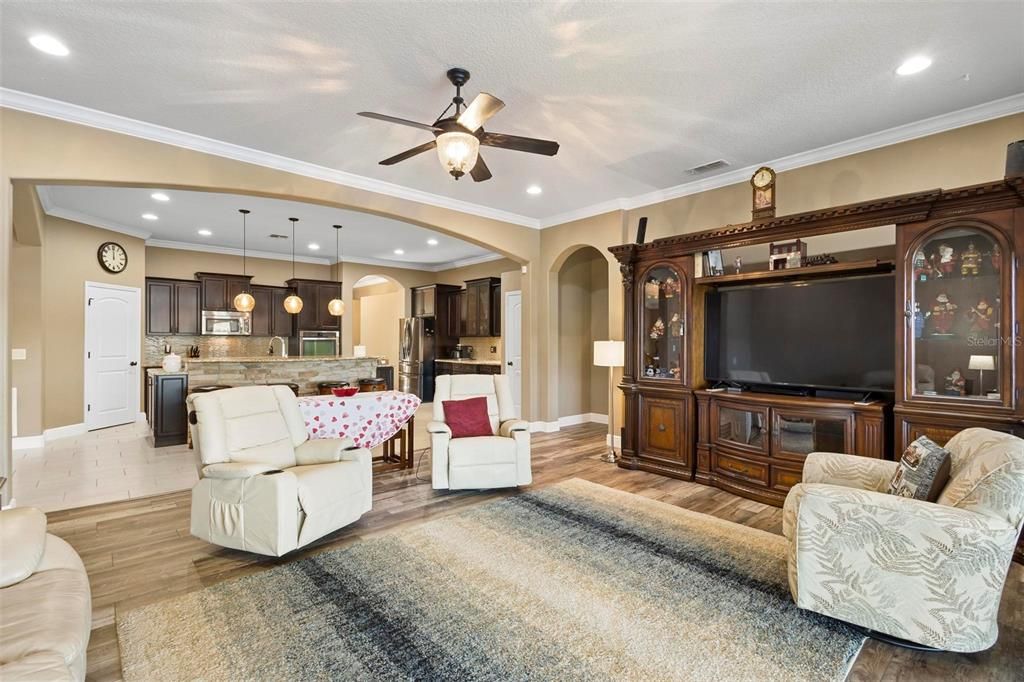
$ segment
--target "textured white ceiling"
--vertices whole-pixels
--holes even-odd
[[[259,2],[23,2],[3,0],[0,81],[3,86],[540,219],[618,197],[641,194],[692,180],[685,169],[721,158],[743,167],[1024,92],[1024,2],[655,2]],[[453,95],[443,73],[453,65],[471,69],[468,97],[483,89],[500,97],[508,105],[486,125],[490,130],[559,140],[562,149],[554,159],[489,148],[484,153],[495,178],[487,183],[453,182],[430,153],[389,168],[376,161],[428,140],[430,133],[355,117],[357,110],[372,110],[429,123]],[[52,58],[29,47],[27,37],[46,31],[67,42],[71,56]],[[896,77],[893,70],[907,56],[922,53],[935,60],[931,69],[912,77]],[[529,196],[523,190],[534,182],[544,187],[541,196]]]
[[[201,250],[242,249],[242,221],[238,209],[250,209],[246,225],[247,249],[258,254],[291,258],[291,217],[297,217],[295,243],[297,256],[335,261],[335,224],[341,224],[340,243],[342,260],[367,262],[409,268],[434,270],[464,262],[499,258],[497,254],[473,244],[414,225],[375,215],[300,202],[220,193],[144,188],[50,185],[41,188],[41,198],[48,213],[98,226],[141,236],[158,245],[191,245]],[[164,192],[170,200],[162,203],[151,198],[153,192]],[[142,219],[144,212],[158,216],[156,221]],[[287,235],[289,239],[271,239],[270,234]],[[200,228],[213,232],[210,236],[198,235]],[[320,245],[318,250],[309,249],[311,242]],[[429,239],[437,240],[436,246],[428,244]],[[393,254],[400,247],[405,254]]]

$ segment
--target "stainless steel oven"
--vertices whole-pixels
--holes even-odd
[[[339,332],[333,331],[299,331],[299,354],[302,356],[338,356],[340,343],[339,336]]]
[[[249,312],[226,311],[209,311],[203,310],[201,316],[202,325],[201,330],[201,335],[217,335],[224,336],[251,335],[251,316]]]

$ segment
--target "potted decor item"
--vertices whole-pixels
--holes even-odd
[[[181,371],[182,363],[182,357],[172,352],[165,355],[161,365],[163,370],[172,373],[176,373]]]

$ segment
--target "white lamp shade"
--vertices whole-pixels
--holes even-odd
[[[473,134],[461,132],[446,132],[436,137],[436,149],[441,163],[450,174],[457,178],[472,170],[477,161],[479,149],[479,139]]]
[[[995,368],[994,356],[988,355],[971,355],[969,361],[968,370],[994,370]]]
[[[594,341],[593,362],[594,366],[613,367],[620,367],[624,366],[624,341]]]
[[[357,345],[353,347],[353,356],[359,358],[366,357],[367,353],[367,348],[363,345]]]

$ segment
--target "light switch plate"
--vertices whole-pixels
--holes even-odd
[[[490,348],[490,352],[492,353],[496,353],[497,351],[497,346],[493,345],[491,345]]]
[[[23,348],[11,348],[11,360],[27,360],[27,350]]]

